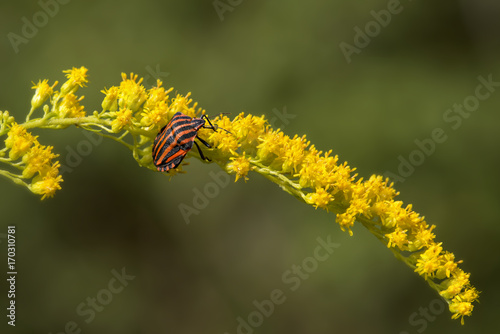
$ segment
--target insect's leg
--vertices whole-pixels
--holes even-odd
[[[207,115],[203,115],[202,118],[203,118],[211,125],[209,126],[205,126],[205,125],[202,127],[206,128],[213,129],[211,130],[217,131],[216,127],[213,125]]]
[[[221,129],[225,131],[230,134],[232,134],[232,133],[225,129],[221,128],[217,126],[217,127],[213,125],[207,115],[204,115],[200,118],[204,118],[210,125],[211,126],[203,126],[203,128],[207,128],[211,129],[216,132],[217,132],[217,129]]]
[[[199,137],[196,137],[196,139],[200,140],[206,147],[211,148],[212,148],[212,146],[204,140]]]
[[[195,140],[194,142],[203,161],[204,160],[211,161],[210,159],[205,157],[201,149]],[[199,137],[200,141],[201,141],[206,144],[208,144],[202,140]],[[209,145],[208,147],[210,147]]]

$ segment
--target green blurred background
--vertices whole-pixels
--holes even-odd
[[[4,1],[0,6],[2,37],[0,44],[0,107],[22,120],[29,109],[32,81],[47,78],[64,82],[63,70],[79,65],[89,68],[89,86],[80,90],[88,113],[99,108],[104,95],[99,90],[119,83],[121,72],[140,74],[151,87],[155,75],[184,95],[187,91],[210,114],[247,112],[267,116],[288,135],[305,134],[321,150],[332,150],[364,176],[398,171],[400,155],[406,159],[418,148],[414,141],[428,139],[435,128],[442,128],[448,137],[402,182],[396,183],[402,199],[434,225],[438,240],[464,262],[462,268],[472,274],[471,281],[482,292],[481,300],[464,326],[452,319],[434,291],[363,228],[356,225],[353,238],[341,232],[332,215],[301,203],[258,175],[249,174],[250,180],[207,190],[217,193],[187,224],[178,207],[182,204],[193,206],[194,193],[209,188],[219,167],[192,159],[184,174],[171,179],[138,166],[128,150],[109,139],[91,147],[72,172],[64,175],[63,189],[54,198],[44,201],[6,179],[0,179],[0,242],[2,270],[6,276],[6,226],[17,225],[17,333],[35,333],[238,333],[238,317],[256,320],[256,328],[240,328],[241,333],[477,333],[498,330],[499,224],[499,120],[500,91],[494,91],[455,130],[442,118],[446,111],[475,93],[479,75],[500,82],[500,5],[495,1],[401,1],[390,22],[373,33],[368,44],[347,60],[340,47],[342,42],[354,45],[355,28],[375,27],[373,14],[395,5],[395,1],[219,1],[219,14],[212,1],[71,1],[65,4],[44,0],[53,16],[40,14],[44,6],[36,1]],[[341,245],[293,291],[281,277],[312,255],[319,236]],[[63,131],[37,130],[41,143],[53,145],[64,165],[69,153],[89,139],[75,127]],[[254,302],[268,299],[275,288],[281,290],[286,298],[269,317],[257,318]],[[15,49],[7,36],[12,32],[22,37],[23,17],[32,23],[34,17],[42,22],[36,34]],[[114,270],[122,272],[136,277],[122,289],[109,293]],[[1,278],[2,328],[6,327],[6,280]],[[281,121],[276,115],[285,111],[295,117]],[[99,298],[95,313],[87,303],[93,298]]]

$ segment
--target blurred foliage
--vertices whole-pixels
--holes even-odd
[[[160,333],[237,333],[238,317],[246,318],[257,309],[252,301],[269,299],[271,291],[281,288],[287,299],[254,331],[260,333],[401,333],[484,332],[494,330],[500,292],[495,282],[500,270],[494,253],[488,263],[482,256],[490,254],[499,235],[498,153],[500,92],[495,92],[454,131],[443,119],[444,112],[474,93],[480,75],[500,80],[499,52],[500,6],[495,2],[447,1],[441,2],[401,1],[402,9],[348,64],[340,48],[340,42],[353,44],[355,26],[362,28],[374,18],[370,12],[385,9],[391,1],[350,2],[242,1],[224,14],[222,22],[211,1],[93,1],[60,3],[58,9],[16,53],[7,36],[10,32],[21,35],[25,17],[29,22],[42,8],[38,1],[2,2],[0,10],[3,38],[0,44],[0,108],[20,117],[28,112],[32,82],[44,78],[62,81],[61,70],[81,65],[89,68],[90,83],[83,90],[85,105],[99,107],[103,97],[99,91],[120,81],[120,72],[133,72],[145,77],[158,69],[164,82],[184,94],[191,90],[194,99],[210,114],[245,111],[274,117],[276,108],[297,116],[280,126],[287,134],[305,134],[321,150],[331,149],[367,178],[371,173],[397,172],[399,156],[407,157],[416,147],[414,140],[428,138],[434,128],[443,128],[449,137],[402,183],[397,184],[402,199],[426,216],[427,222],[437,225],[436,234],[472,274],[471,281],[482,291],[481,302],[463,327],[445,310],[441,311],[434,292],[362,228],[355,228],[353,238],[333,224],[333,217],[300,204],[264,179],[252,174],[248,182],[229,183],[186,225],[178,208],[181,203],[192,205],[195,189],[203,190],[218,167],[193,161],[184,174],[173,179],[138,167],[125,148],[106,140],[98,145],[64,178],[63,190],[46,202],[5,180],[0,180],[1,238],[8,224],[17,225],[18,296],[17,332],[63,332],[67,323],[73,320],[83,332]],[[292,292],[282,279],[283,273],[310,256],[316,246],[316,238],[329,236],[341,246]],[[78,306],[107,288],[114,270],[136,276],[90,321],[77,313]],[[47,144],[54,145],[62,164],[86,137],[79,128],[43,132]],[[427,307],[430,317],[419,314]],[[8,290],[2,279],[1,291]],[[5,255],[4,238],[0,247]]]

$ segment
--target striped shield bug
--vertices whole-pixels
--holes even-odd
[[[192,148],[194,142],[202,159],[209,161],[211,159],[206,158],[195,139],[197,139],[207,147],[211,149],[211,145],[204,140],[197,136],[198,129],[207,128],[217,131],[217,130],[205,114],[199,118],[192,118],[178,111],[166,126],[163,127],[155,138],[152,150],[152,155],[154,164],[159,172],[166,172],[179,166],[186,155]]]

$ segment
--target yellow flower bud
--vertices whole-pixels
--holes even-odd
[[[37,84],[33,83],[33,85],[32,89],[36,89],[35,93],[31,101],[32,110],[34,110],[40,107],[53,93],[53,88],[58,84],[57,80],[52,86],[49,86],[47,78],[42,81],[40,79]]]
[[[101,105],[103,110],[104,111],[108,111],[115,112],[118,108],[118,100],[119,88],[115,86],[113,86],[107,90],[105,90],[107,89],[100,91],[106,95]]]
[[[65,95],[71,93],[73,93],[77,91],[79,87],[83,87],[88,81],[87,77],[87,73],[88,69],[83,66],[79,68],[74,67],[70,70],[63,71],[63,73],[67,73],[66,76],[68,80],[62,85],[61,90],[61,95]]]
[[[120,111],[113,113],[115,114],[115,118],[112,122],[112,131],[116,133],[120,131],[123,127],[130,124],[132,119],[132,111],[129,109],[121,109]]]

